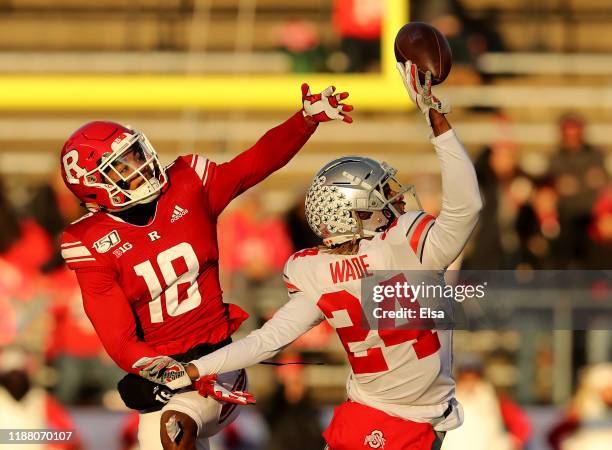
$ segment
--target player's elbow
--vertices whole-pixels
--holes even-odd
[[[126,372],[131,373],[138,374],[138,370],[135,370],[132,366],[135,361],[131,361],[126,352],[121,349],[117,349],[111,350],[106,348],[107,353],[111,358],[115,362],[119,368]]]
[[[133,351],[133,346],[129,343],[125,343],[122,345],[116,345],[110,342],[108,338],[104,337],[101,337],[102,344],[106,352],[119,368],[126,372],[138,375],[139,371],[132,367],[134,363],[138,358],[136,355],[137,353]]]
[[[480,218],[480,216],[483,206],[482,202],[480,198],[469,206],[466,212],[465,217],[466,224],[470,230],[473,230],[476,226]]]
[[[125,353],[118,349],[111,348],[105,344],[104,349],[108,355],[119,368],[126,372],[131,373],[138,374],[138,372],[133,369],[131,364],[126,357]]]
[[[483,206],[480,196],[474,199],[474,200],[464,204],[461,208],[454,211],[453,215],[455,220],[453,220],[452,225],[453,233],[460,233],[464,230],[469,230],[470,233],[477,226]],[[439,218],[437,222],[440,222]]]
[[[479,194],[478,196],[476,196],[473,202],[471,202],[469,209],[469,213],[475,217],[477,220],[483,208],[483,202]]]

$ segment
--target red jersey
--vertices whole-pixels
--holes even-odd
[[[166,170],[168,181],[157,201],[155,215],[147,225],[140,226],[127,223],[118,217],[104,212],[90,213],[69,226],[62,236],[62,255],[71,269],[75,270],[82,292],[85,310],[109,355],[126,371],[137,373],[131,366],[141,357],[182,353],[201,343],[217,343],[229,337],[249,315],[237,306],[223,303],[218,273],[217,217],[232,199],[287,163],[303,145],[317,127],[307,124],[301,112],[269,131],[252,147],[229,162],[218,165],[202,156],[190,155],[177,158]]]

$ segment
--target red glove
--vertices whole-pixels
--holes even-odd
[[[335,87],[330,86],[320,93],[312,94],[309,85],[305,83],[301,87],[302,92],[303,112],[304,116],[308,116],[318,122],[324,122],[334,120],[341,120],[347,123],[352,123],[352,118],[345,113],[353,110],[352,106],[341,102],[349,96],[348,92],[344,92],[334,95]]]
[[[193,383],[194,389],[198,391],[198,393],[204,397],[210,397],[220,402],[231,403],[242,405],[254,404],[256,401],[253,395],[246,391],[230,391],[217,382],[217,374],[203,376]]]

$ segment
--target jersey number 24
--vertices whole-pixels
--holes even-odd
[[[345,350],[354,373],[359,374],[383,372],[389,370],[389,368],[381,347],[388,347],[405,343],[409,341],[414,341],[412,346],[417,358],[421,359],[436,353],[440,348],[440,342],[437,334],[429,329],[410,330],[406,329],[380,329],[376,330],[381,341],[379,346],[372,346],[368,348],[365,355],[358,356],[351,349],[351,344],[365,342],[371,330],[363,326],[362,320],[363,316],[362,306],[358,298],[345,290],[323,294],[317,305],[328,319],[333,319],[336,313],[346,313],[351,324],[347,326],[337,327],[336,330]]]

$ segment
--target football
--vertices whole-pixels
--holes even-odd
[[[432,26],[428,24],[420,22],[412,22],[403,26],[397,34],[394,45],[395,56],[398,62],[405,62],[409,60],[416,64],[419,70],[419,77],[422,84],[425,79],[425,73],[429,70],[432,74],[432,84],[435,85],[442,83],[447,77],[451,69],[452,61],[451,49],[448,42],[442,33]]]

